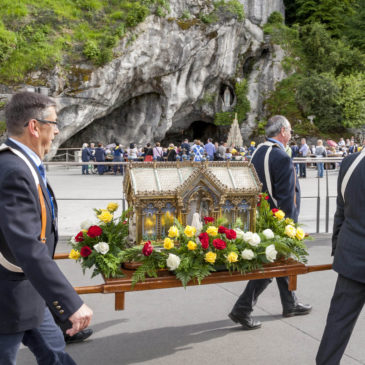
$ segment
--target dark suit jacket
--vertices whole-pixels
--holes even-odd
[[[0,152],[0,209],[1,213],[0,226],[0,250],[7,260],[22,268],[24,273],[12,273],[0,265],[0,333],[16,333],[39,326],[43,319],[45,305],[48,305],[51,310],[60,321],[66,321],[70,315],[79,309],[83,302],[58,267],[52,257],[55,251],[58,237],[56,224],[57,214],[57,205],[54,201],[55,215],[55,221],[53,221],[51,205],[49,195],[37,168],[32,160],[15,144],[7,139],[6,144],[23,152],[29,160],[38,174],[46,204],[47,215],[46,244],[40,242],[41,224],[41,209],[37,190],[30,170],[23,160],[10,151]]]
[[[300,208],[300,188],[299,183],[296,179],[295,172],[292,161],[285,151],[284,151],[279,147],[274,146],[271,151],[269,158],[269,168],[271,179],[273,197],[277,200],[278,208],[284,211],[287,217],[291,218],[296,222],[298,219]],[[263,145],[255,154],[252,161],[260,180],[263,185],[263,192],[268,192],[266,182],[264,171],[264,160],[268,147]],[[269,201],[271,208],[275,208],[275,205],[270,196]],[[296,207],[294,203],[294,194],[296,194]]]
[[[353,280],[365,283],[365,159],[363,159],[353,172],[346,189],[345,194],[345,203],[341,194],[341,185],[345,174],[351,164],[359,153],[355,153],[347,157],[342,161],[339,173],[338,182],[338,186],[337,207],[334,220],[332,243],[334,258],[333,269],[340,274]]]

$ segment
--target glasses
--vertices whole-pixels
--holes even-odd
[[[57,127],[58,129],[58,122],[56,121],[52,121],[40,119],[35,118],[33,118],[37,121],[44,124],[50,124],[54,125],[55,129]],[[24,127],[27,127],[29,125],[29,121],[24,124]]]

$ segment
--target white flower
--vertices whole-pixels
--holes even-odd
[[[274,238],[274,234],[272,230],[270,229],[266,229],[262,232],[266,239],[272,239]]]
[[[248,232],[244,232],[242,237],[245,242],[249,242],[252,239],[253,233],[249,231]]]
[[[181,261],[179,257],[173,254],[169,254],[168,259],[167,257],[166,263],[169,269],[170,270],[172,271],[177,269],[179,266]]]
[[[108,243],[104,242],[99,242],[99,243],[93,246],[96,251],[104,255],[109,251],[109,247]]]
[[[76,244],[77,243],[75,239],[75,236],[74,236],[70,239],[70,243],[72,244]]]
[[[255,255],[253,251],[250,249],[244,249],[241,254],[242,258],[246,260],[251,260],[253,259]]]
[[[277,254],[277,252],[274,245],[273,244],[268,246],[267,246],[265,250],[266,257],[269,262],[274,262],[276,258]]]
[[[239,228],[235,228],[237,229],[234,229],[236,233],[237,238],[240,239],[244,239],[244,235],[245,233]]]
[[[261,241],[260,236],[256,233],[254,233],[251,238],[248,242],[251,246],[255,247],[259,245]]]
[[[83,229],[88,230],[90,227],[91,225],[92,227],[93,223],[91,220],[88,219],[84,221],[80,224],[81,229]]]

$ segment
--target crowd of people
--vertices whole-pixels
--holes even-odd
[[[91,161],[100,162],[112,161],[113,162],[144,161],[148,162],[155,161],[222,161],[229,160],[238,161],[251,159],[252,156],[256,149],[256,142],[252,141],[249,146],[238,147],[232,146],[228,146],[226,142],[215,142],[209,137],[204,145],[201,140],[197,139],[192,142],[185,138],[179,146],[170,143],[168,147],[162,147],[160,142],[156,142],[153,146],[149,142],[143,147],[132,143],[126,148],[118,142],[105,146],[101,143],[98,143],[96,148],[94,143],[84,143],[82,147],[82,162],[87,162]],[[325,143],[320,139],[317,140],[316,145],[308,145],[306,139],[302,138],[299,145],[294,141],[286,146],[286,151],[290,158],[301,157],[325,157],[329,156],[342,157],[361,151],[361,145],[353,137],[350,139],[340,138],[339,142],[329,141]],[[113,166],[101,165],[97,165],[95,172],[101,175],[108,171],[110,172],[123,174],[123,169],[122,165],[114,165]],[[304,163],[296,163],[295,166],[298,178],[306,178],[306,169],[307,165]],[[325,167],[323,162],[314,163],[318,170],[318,177],[323,177]],[[88,165],[82,165],[82,174],[89,174],[90,169]],[[335,163],[329,166],[335,168]]]

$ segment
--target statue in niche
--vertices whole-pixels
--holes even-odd
[[[194,223],[194,227],[195,225],[198,220],[197,214],[200,218],[201,221],[204,217],[209,216],[209,203],[211,199],[205,195],[207,194],[201,190],[198,190],[193,196],[190,200],[189,203],[189,210],[187,218],[187,225],[193,225],[193,221]]]
[[[231,93],[228,86],[226,86],[223,96],[223,100],[225,108],[230,108],[232,102],[232,98]]]

